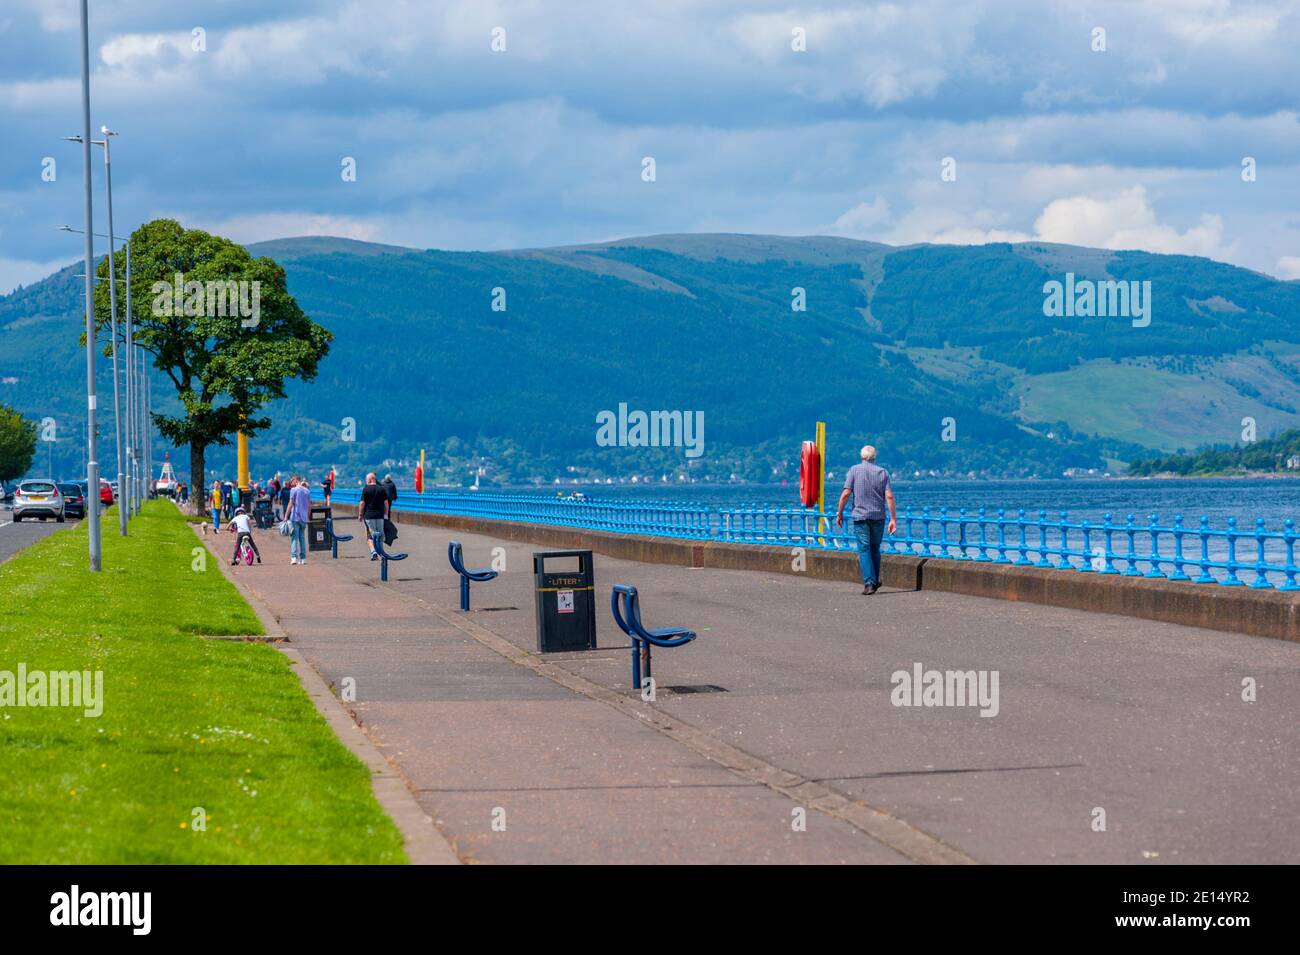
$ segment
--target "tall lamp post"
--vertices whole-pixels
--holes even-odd
[[[93,310],[93,220],[91,174],[91,149],[89,55],[89,37],[87,0],[80,0],[81,81],[82,103],[82,134],[84,214],[85,228],[84,247],[87,398],[87,514],[90,572],[102,571],[102,547],[99,516],[99,466],[97,458],[96,420],[95,337]]]
[[[119,495],[125,494],[125,505],[129,511],[138,511],[139,501],[138,487],[134,486],[139,469],[136,438],[138,431],[137,415],[133,411],[139,404],[139,396],[136,392],[134,368],[133,317],[131,310],[131,283],[130,240],[123,242],[126,255],[126,334],[124,360],[126,377],[125,398],[126,412],[123,426],[119,430],[125,432],[125,450],[127,461],[127,471],[125,485],[119,477]],[[81,231],[66,225],[61,227],[61,231],[80,235]],[[111,243],[114,239],[113,234],[94,233],[95,237],[108,238]],[[110,301],[112,298],[112,288],[110,284]]]
[[[134,439],[133,344],[133,316],[131,312],[131,286],[130,243],[128,239],[124,242],[126,286],[124,328],[125,332],[123,360],[125,405],[124,429],[125,451],[125,482],[123,486],[124,504],[128,519],[135,516],[136,510],[134,483]]]
[[[92,141],[104,148],[105,174],[107,202],[111,353],[113,366],[114,404],[119,522],[119,534],[127,536],[127,510],[123,495],[127,492],[123,464],[123,423],[121,411],[120,378],[117,333],[117,318],[112,195],[110,137],[117,135],[106,126],[101,126],[101,132],[105,139]]]

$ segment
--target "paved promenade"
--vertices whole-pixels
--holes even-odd
[[[1300,784],[1300,645],[1079,611],[930,592],[885,591],[863,598],[852,585],[751,572],[680,568],[595,557],[599,651],[536,657],[532,546],[432,528],[403,526],[395,549],[410,552],[382,585],[360,539],[340,546],[341,560],[314,553],[307,567],[290,567],[283,538],[260,534],[266,565],[232,570],[280,621],[294,645],[334,684],[355,680],[353,712],[465,860],[483,862],[974,862],[1223,863],[1293,862],[1300,857],[1300,828],[1292,806]],[[694,644],[654,653],[659,698],[648,705],[631,691],[628,645],[608,614],[609,586],[617,581],[638,585],[647,626],[681,624],[700,631]],[[977,707],[892,705],[891,673],[922,669],[998,671],[997,715],[982,718]],[[458,612],[458,583],[445,558],[453,535],[465,544],[467,565],[487,565],[493,546],[505,549],[506,570],[497,581],[474,585],[472,613]],[[722,692],[673,693],[670,686],[721,686]],[[1257,702],[1242,701],[1242,680],[1256,681]]]

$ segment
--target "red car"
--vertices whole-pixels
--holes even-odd
[[[100,500],[102,505],[111,506],[114,502],[114,496],[112,487],[109,481],[101,478],[100,483]]]

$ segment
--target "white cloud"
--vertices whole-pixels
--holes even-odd
[[[314,235],[325,235],[373,242],[382,235],[383,229],[378,221],[333,215],[289,212],[268,212],[242,215],[216,220],[197,215],[176,216],[188,228],[195,228],[221,235],[243,244],[280,238]]]
[[[1279,258],[1276,267],[1276,273],[1278,277],[1287,280],[1300,279],[1300,256],[1284,256]]]
[[[1007,226],[1008,213],[984,208],[964,212],[934,198],[910,209],[887,239],[896,244],[924,242],[951,244],[1040,241],[1117,250],[1142,250],[1155,253],[1196,255],[1231,262],[1237,251],[1236,243],[1224,243],[1224,223],[1219,215],[1202,214],[1196,224],[1182,231],[1160,222],[1143,186],[1135,186],[1109,194],[1068,196],[1050,201],[1035,220],[1032,233]],[[852,209],[840,219],[853,215]]]
[[[890,206],[884,197],[878,195],[870,202],[861,202],[837,218],[831,228],[832,234],[856,238],[869,238],[875,235],[877,227],[889,221],[891,214]]]
[[[121,66],[135,60],[150,60],[159,58],[164,52],[185,53],[190,51],[191,36],[187,34],[127,34],[110,39],[100,47],[100,59],[109,67]]]
[[[1171,226],[1160,223],[1143,187],[1137,186],[1108,197],[1077,196],[1055,200],[1049,204],[1035,222],[1036,237],[1044,241],[1112,249],[1140,249],[1154,253],[1199,255],[1222,260],[1231,258],[1234,250],[1231,244],[1225,246],[1223,220],[1217,215],[1202,214],[1197,224],[1182,232]]]

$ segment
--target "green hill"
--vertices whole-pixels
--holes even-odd
[[[291,383],[288,398],[269,409],[277,425],[254,441],[254,470],[341,465],[345,473],[393,459],[410,460],[423,445],[456,484],[481,463],[490,479],[528,480],[579,475],[691,475],[715,480],[793,478],[798,446],[819,418],[828,422],[832,462],[849,463],[867,439],[881,447],[881,461],[903,471],[1049,476],[1157,451],[1233,440],[1242,414],[1254,415],[1262,434],[1300,424],[1300,286],[1203,259],[1045,245],[927,246],[900,248],[831,237],[668,235],[583,246],[490,253],[421,251],[325,237],[288,238],[249,247],[282,263],[301,307],[336,336],[315,383]],[[84,421],[78,283],[74,266],[0,300],[0,401],[64,423],[66,472],[71,475]],[[1123,318],[1050,318],[1043,315],[1043,283],[1071,270],[1083,276],[1152,281],[1152,322],[1139,329]],[[631,409],[703,412],[705,454],[690,462],[679,448],[600,448],[595,443],[596,414],[622,405]],[[211,451],[210,467],[229,468],[229,452]],[[804,289],[807,311],[790,309],[795,288]],[[346,418],[355,421],[355,442],[340,441]],[[947,418],[955,419],[956,441],[941,438]],[[505,312],[491,309],[497,288],[505,290]]]

